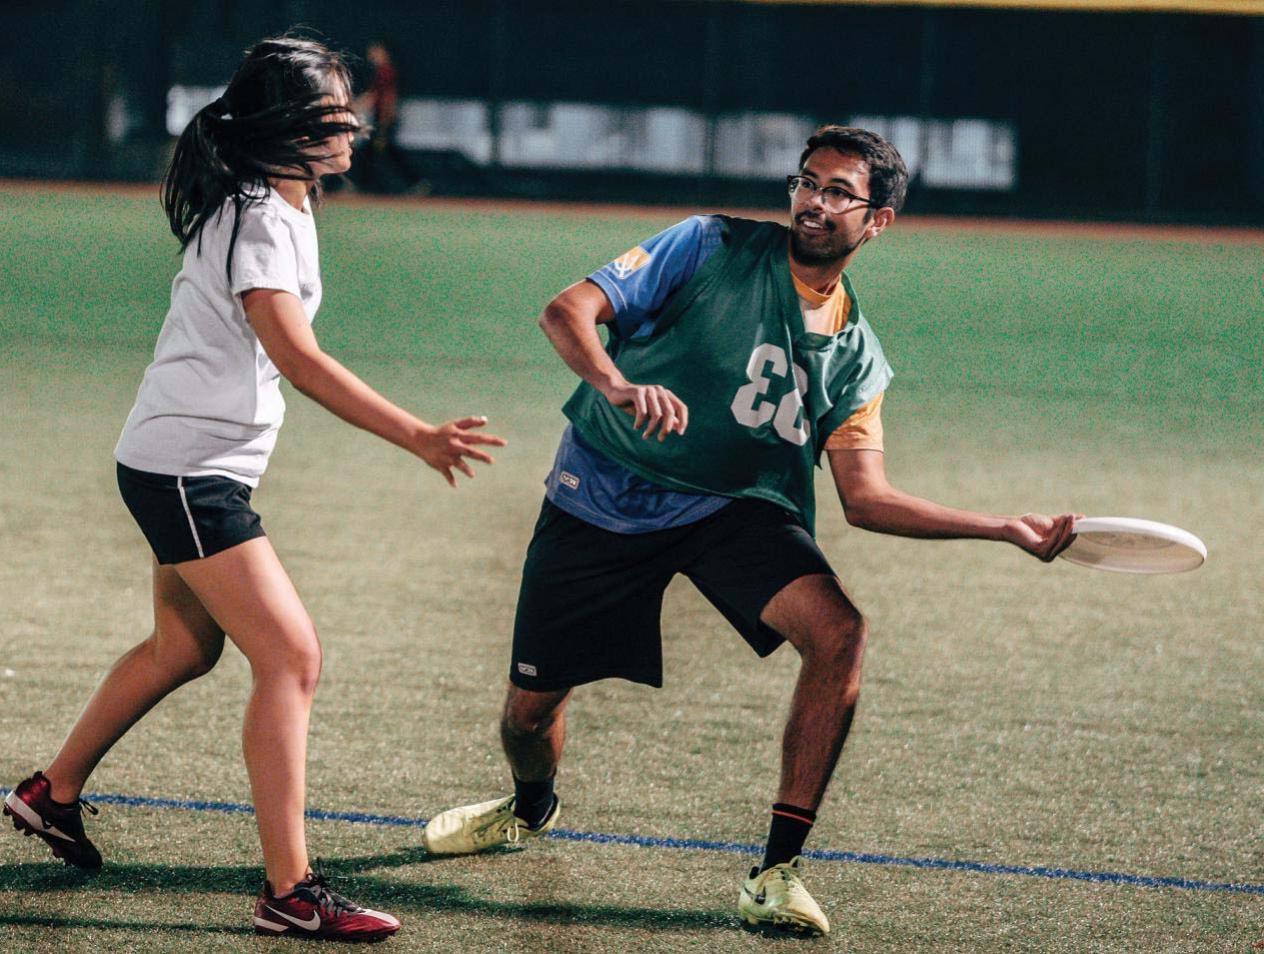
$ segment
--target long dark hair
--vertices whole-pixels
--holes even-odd
[[[227,273],[231,282],[233,253],[243,208],[264,198],[268,178],[313,179],[312,194],[319,200],[319,188],[311,164],[332,157],[313,154],[312,147],[332,137],[357,130],[356,124],[345,116],[351,88],[350,73],[341,56],[316,41],[290,36],[262,40],[250,49],[222,96],[197,112],[179,138],[162,186],[161,201],[182,252],[196,238],[200,241],[202,227],[232,198],[235,216],[227,257]],[[327,101],[332,96],[344,104]]]

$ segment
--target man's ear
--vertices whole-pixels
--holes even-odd
[[[875,210],[865,232],[865,240],[872,240],[893,223],[896,213],[892,207],[883,207]]]

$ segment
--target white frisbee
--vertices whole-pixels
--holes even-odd
[[[1207,557],[1206,547],[1200,539],[1188,531],[1159,522],[1126,517],[1094,517],[1078,520],[1074,526],[1075,538],[1073,543],[1060,554],[1061,558],[1078,565],[1109,571],[1140,574],[1178,573],[1196,569],[1204,563]]]

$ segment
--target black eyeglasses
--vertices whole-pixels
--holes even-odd
[[[870,199],[857,195],[843,188],[835,186],[820,186],[810,178],[800,175],[789,175],[787,179],[788,192],[792,197],[800,190],[806,190],[808,197],[819,192],[826,210],[836,214],[845,212],[857,205],[864,206],[874,205]]]

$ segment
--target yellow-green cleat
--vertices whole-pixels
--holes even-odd
[[[553,828],[559,815],[560,801],[556,799],[550,813],[538,827],[531,828],[513,813],[515,796],[454,808],[443,812],[430,819],[422,834],[423,846],[433,855],[456,855],[476,853],[499,846],[519,844],[523,839],[539,836]]]
[[[739,912],[747,926],[809,936],[821,936],[829,933],[829,920],[804,886],[801,875],[803,858],[795,857],[792,861],[773,866],[763,871],[753,867],[739,894]]]

